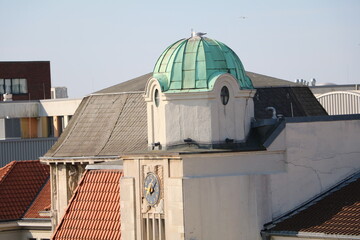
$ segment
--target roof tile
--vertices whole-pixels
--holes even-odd
[[[119,204],[120,194],[120,178],[123,173],[119,170],[90,170],[85,173],[75,193],[69,203],[68,207],[64,216],[54,233],[53,240],[70,239],[119,239],[120,233],[120,208]]]
[[[346,235],[351,235],[360,236],[360,174],[357,175],[336,188],[310,203],[305,209],[293,215],[292,215],[276,224],[270,231],[305,232]]]
[[[46,211],[51,203],[51,197],[50,180],[47,181],[47,182],[36,198],[32,205],[31,205],[29,209],[26,213],[24,217],[25,218],[50,218],[48,217],[40,216],[39,213],[39,211]]]
[[[44,185],[48,180],[49,176],[49,166],[41,164],[39,160],[33,161],[14,161],[0,169],[0,220],[16,220],[22,218],[39,193],[42,189]],[[44,198],[40,198],[37,203],[43,203],[43,205],[39,204],[33,207],[45,207],[49,205],[49,201],[41,200]]]

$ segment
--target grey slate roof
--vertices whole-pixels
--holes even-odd
[[[94,95],[89,96],[84,99],[79,107],[70,123],[61,136],[56,144],[48,151],[44,157],[68,157],[91,156],[113,156],[134,151],[143,151],[147,150],[147,125],[146,104],[142,97],[143,93],[130,93],[128,94],[116,94]]]
[[[152,76],[152,73],[148,73],[138,77],[122,83],[103,89],[99,91],[95,92],[95,94],[112,93],[127,92],[140,91],[144,91],[147,80]],[[296,83],[264,75],[251,72],[246,72],[252,81],[255,88],[277,87],[302,86]]]
[[[308,87],[275,87],[271,88],[258,88],[256,94],[254,97],[255,119],[267,119],[272,117],[272,112],[266,110],[267,107],[273,107],[276,109],[276,113],[284,116],[285,117],[315,116],[324,116],[328,115],[326,111],[313,95],[311,91]]]
[[[147,151],[147,121],[146,104],[143,98],[143,92],[147,81],[153,73],[149,73],[133,79],[99,91],[83,99],[83,100],[69,124],[55,145],[45,154],[45,158],[52,157],[56,158],[67,157],[79,157],[116,156],[136,152],[143,152]],[[254,73],[246,72],[251,78],[255,87],[258,88],[260,99],[267,100],[257,105],[255,100],[255,113],[270,113],[263,111],[267,106],[269,100],[276,99],[274,106],[280,109],[288,109],[284,98],[290,86],[300,86],[295,83]],[[303,87],[292,87],[294,93],[291,96],[294,100],[303,102],[301,99],[309,98],[309,106],[315,106],[313,101],[317,101],[313,95]],[[301,110],[297,116],[308,116],[311,111],[299,107]],[[303,88],[306,90],[299,90],[302,94],[295,94],[297,88]]]

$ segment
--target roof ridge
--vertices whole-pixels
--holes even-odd
[[[11,162],[4,166],[5,167],[0,168],[0,170],[3,169],[7,168],[7,169],[2,177],[0,175],[0,184],[4,181],[14,167],[17,163],[17,161],[15,160]]]
[[[48,182],[49,180],[50,182],[50,173],[47,179],[41,187],[34,198],[33,198],[32,202],[28,205],[27,209],[25,210],[23,214],[20,218],[24,218],[25,217],[27,213],[35,202],[39,196],[41,192],[44,188]]]
[[[35,160],[22,160],[18,161],[14,160],[18,163],[24,163],[35,162],[39,162],[41,161],[37,159]]]
[[[331,194],[337,192],[337,191],[342,189],[351,183],[356,181],[356,180],[360,179],[360,171],[357,171],[329,188],[323,192],[320,193],[296,207],[284,214],[267,223],[264,224],[264,229],[266,230],[272,228],[277,224],[299,213],[300,212],[305,210],[317,203]]]

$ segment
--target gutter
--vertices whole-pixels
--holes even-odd
[[[116,95],[131,94],[137,94],[144,93],[144,91],[130,91],[128,92],[119,92],[103,93],[93,93],[86,96],[86,97],[91,96],[107,95]]]
[[[261,231],[261,235],[263,240],[270,240],[272,236],[291,237],[303,238],[322,239],[334,239],[341,240],[345,239],[350,240],[348,239],[356,240],[360,240],[360,236],[352,235],[329,234],[322,233],[304,232],[281,231],[268,231],[270,232],[265,231]]]
[[[90,164],[97,162],[109,160],[120,160],[120,156],[83,156],[79,157],[40,157],[40,162],[47,164],[56,163],[54,164],[62,163],[62,164],[66,163],[70,163],[75,164],[75,162],[87,162]]]
[[[118,156],[83,156],[79,157],[41,157],[38,159],[46,161],[47,160],[81,160],[98,159],[110,159],[121,158]]]
[[[6,221],[0,222],[0,232],[10,230],[12,230],[25,227],[33,229],[34,228],[39,228],[47,230],[51,230],[51,219],[49,218],[43,219],[45,218],[34,218],[30,219],[25,218],[27,219],[23,219],[12,221]]]

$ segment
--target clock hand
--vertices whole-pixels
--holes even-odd
[[[152,180],[148,186],[148,188],[144,188],[147,190],[146,195],[151,194],[153,192],[152,187],[153,183],[151,182],[153,182]]]

